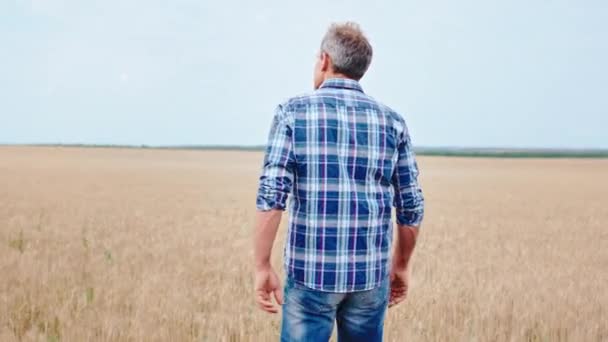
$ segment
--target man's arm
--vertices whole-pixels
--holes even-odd
[[[281,106],[279,106],[274,116],[264,159],[264,164],[259,186],[256,202],[257,211],[254,241],[255,293],[256,301],[259,307],[268,312],[275,313],[279,311],[272,302],[270,294],[273,293],[277,303],[281,305],[283,300],[280,282],[270,262],[274,240],[281,220],[282,212],[285,208],[287,199],[293,183],[295,158],[293,153],[292,142],[292,127]]]
[[[271,268],[270,259],[273,245],[282,215],[282,210],[273,209],[268,211],[258,211],[256,217],[256,225],[254,239],[254,265],[256,270],[267,268]]]
[[[273,245],[282,215],[282,210],[273,209],[268,211],[257,211],[256,224],[254,239],[254,256],[255,278],[254,282],[255,298],[258,305],[262,310],[272,313],[277,313],[279,309],[272,303],[271,292],[274,296],[276,301],[280,306],[283,302],[283,296],[280,282],[276,273],[272,267],[270,259]]]
[[[424,215],[424,199],[417,178],[419,173],[409,136],[405,132],[398,147],[399,158],[392,180],[395,192],[394,204],[396,209],[397,227],[397,239],[392,260],[391,279],[391,292],[388,306],[396,305],[406,298],[409,285],[410,258],[412,256],[420,226]]]
[[[419,229],[419,227],[398,224],[397,235],[394,254],[393,259],[393,264],[395,268],[400,269],[407,269],[409,265],[409,262],[414,250]]]
[[[391,276],[391,289],[389,301],[389,308],[403,301],[407,296],[409,288],[410,272],[409,262],[414,249],[418,232],[418,227],[397,224],[397,239],[393,257],[390,278]]]

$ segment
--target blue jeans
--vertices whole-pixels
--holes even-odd
[[[379,287],[370,290],[347,293],[324,292],[311,289],[288,278],[285,285],[284,295],[285,300],[282,309],[282,319],[281,342],[328,342],[333,329],[334,321],[338,324],[338,342],[367,342],[382,341],[384,320],[387,307],[390,287],[389,277],[386,277]]]

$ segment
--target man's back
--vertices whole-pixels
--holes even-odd
[[[393,184],[398,181],[397,164],[400,158],[399,149],[406,147],[407,176],[408,187],[418,172],[408,145],[409,141],[405,124],[401,116],[364,94],[358,82],[350,79],[333,78],[325,81],[318,90],[309,95],[293,98],[278,108],[265,163],[267,172],[261,176],[261,183],[269,182],[268,188],[276,187],[275,168],[267,166],[284,164],[291,175],[286,175],[279,180],[291,189],[289,230],[285,248],[285,265],[288,273],[295,281],[315,290],[338,292],[350,292],[375,288],[387,275],[392,235],[391,212],[394,196]],[[258,207],[263,210],[272,201],[281,200],[282,194],[274,193],[268,199],[262,194],[258,198]],[[420,189],[408,189],[412,194],[410,200],[422,203]]]
[[[282,304],[281,341],[328,341],[337,322],[339,341],[382,341],[385,309],[406,299],[409,280],[409,262],[423,216],[424,201],[417,181],[418,171],[405,122],[401,116],[366,95],[358,82],[366,72],[371,62],[372,47],[356,23],[332,24],[322,41],[313,76],[314,93],[291,99],[277,108],[270,131],[257,198],[257,220],[254,241],[255,285],[256,303],[261,309],[271,313],[280,311],[272,302],[271,293],[278,304]],[[284,289],[270,262],[273,245],[283,211],[289,206],[289,222],[284,254],[286,276]],[[393,205],[396,209],[397,239],[393,250],[391,215]]]

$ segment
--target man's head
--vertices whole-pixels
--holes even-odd
[[[315,66],[314,75],[314,88],[317,89],[327,78],[340,77],[353,79],[357,81],[362,78],[371,63],[372,55],[372,48],[369,42],[357,24],[351,22],[347,22],[342,24],[332,24],[329,28],[322,41],[321,46],[320,53]]]

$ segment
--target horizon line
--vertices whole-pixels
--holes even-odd
[[[42,146],[89,147],[113,147],[136,148],[191,148],[228,149],[232,148],[241,149],[264,149],[267,144],[148,144],[144,143],[140,144],[134,143],[92,143],[70,142],[65,143],[57,142],[38,142],[22,143],[0,142],[0,146]],[[485,151],[490,150],[525,151],[557,151],[598,152],[608,152],[608,147],[540,147],[528,146],[524,147],[506,146],[469,146],[447,145],[414,145],[414,149],[431,150],[481,150]]]
[[[518,158],[608,158],[608,148],[570,148],[548,147],[471,147],[446,146],[414,146],[414,152],[421,156],[443,156],[466,157],[495,157]],[[68,143],[0,143],[0,146],[13,147],[47,147],[86,148],[115,148],[185,150],[251,151],[263,151],[267,145],[241,145],[207,144],[186,144],[164,145],[134,144],[102,144]]]

